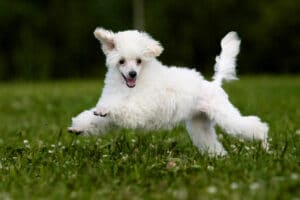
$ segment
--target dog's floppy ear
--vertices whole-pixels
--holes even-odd
[[[148,34],[144,33],[147,38],[146,48],[145,53],[144,51],[145,56],[152,57],[157,57],[163,52],[163,48],[159,42],[155,40],[151,37]]]
[[[102,46],[102,51],[103,49],[104,54],[107,54],[106,55],[115,48],[114,36],[115,36],[113,32],[105,29],[103,28],[97,27],[94,32],[94,36],[99,40]]]

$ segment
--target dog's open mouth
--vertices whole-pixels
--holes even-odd
[[[136,83],[136,78],[128,78],[122,74],[122,78],[123,77],[125,81],[127,86],[130,88],[131,88],[135,87]]]

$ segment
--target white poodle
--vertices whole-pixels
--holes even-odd
[[[146,33],[133,30],[115,33],[98,27],[93,34],[101,42],[103,52],[106,56],[106,64],[108,68],[105,78],[103,92],[95,108],[83,112],[72,119],[72,125],[68,130],[72,132],[85,135],[105,133],[108,127],[116,126],[135,129],[154,130],[164,128],[170,128],[184,121],[193,144],[202,152],[207,152],[211,155],[225,155],[226,151],[218,140],[215,130],[215,124],[219,125],[225,131],[230,134],[248,139],[257,139],[262,141],[263,147],[267,148],[267,141],[268,125],[255,116],[242,116],[238,110],[230,102],[227,95],[221,86],[223,80],[232,80],[236,79],[235,65],[236,57],[239,52],[240,40],[235,32],[228,33],[221,41],[222,52],[216,58],[214,81],[206,81],[200,73],[192,69],[177,67],[167,67],[156,59],[163,51],[163,47]]]

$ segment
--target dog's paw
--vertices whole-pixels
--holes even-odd
[[[98,108],[94,111],[94,115],[104,117],[106,117],[109,113],[108,109],[101,107],[99,108]]]
[[[267,123],[261,121],[258,117],[253,116],[249,116],[251,117],[248,117],[249,123],[251,125],[251,129],[253,136],[254,139],[257,139],[262,141],[262,145],[263,149],[267,150],[269,149],[269,145],[267,140],[268,138],[268,134],[269,128]]]
[[[67,130],[69,131],[67,132],[74,134],[79,135],[83,133],[84,131],[78,128],[73,127],[69,127]]]
[[[255,138],[259,139],[263,141],[267,140],[268,136],[268,132],[269,128],[267,124],[263,122],[259,121],[253,125],[253,129],[254,137]]]
[[[262,148],[266,151],[267,151],[271,148],[268,146],[270,146],[267,140],[268,139],[266,139],[262,140],[262,144],[261,142]]]

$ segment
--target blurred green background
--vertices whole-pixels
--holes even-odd
[[[238,70],[240,74],[253,73],[279,73],[292,74],[300,72],[300,0],[262,0],[258,1],[248,0],[241,1],[237,0],[187,0],[183,1],[177,0],[119,0],[90,0],[86,1],[72,0],[0,0],[0,80],[34,80],[74,78],[89,78],[102,77],[105,71],[104,58],[97,42],[92,33],[97,25],[116,31],[136,28],[143,29],[149,33],[163,44],[165,51],[160,58],[167,65],[181,65],[194,67],[205,74],[211,74],[215,56],[220,50],[219,41],[227,32],[233,30],[237,31],[242,39],[242,49],[239,59]]]

